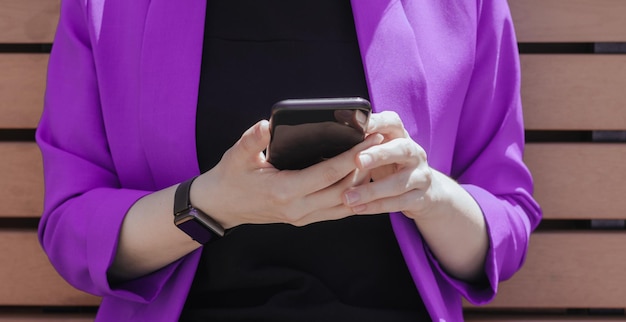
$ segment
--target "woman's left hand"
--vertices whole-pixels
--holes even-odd
[[[414,219],[429,214],[437,198],[437,194],[433,186],[433,172],[428,163],[426,153],[422,147],[411,138],[405,129],[399,116],[393,112],[382,112],[371,115],[367,133],[379,133],[384,136],[384,140],[381,144],[368,148],[357,155],[359,168],[370,172],[371,182],[347,190],[344,195],[344,203],[351,208],[357,214],[372,214],[402,211],[405,215]]]
[[[343,201],[356,214],[375,214],[395,212],[401,212],[406,216],[413,219],[427,244],[444,269],[455,277],[468,281],[478,281],[484,277],[483,271],[485,258],[489,245],[485,220],[478,204],[468,192],[454,180],[429,166],[426,151],[408,135],[399,116],[394,111],[372,114],[368,128],[368,134],[380,133],[384,136],[383,143],[365,149],[356,155],[359,170],[369,171],[370,180],[366,180],[363,184],[349,188],[344,192]]]

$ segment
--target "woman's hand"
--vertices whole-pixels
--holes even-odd
[[[261,121],[246,131],[235,145],[225,153],[218,165],[198,178],[193,184],[191,198],[193,204],[213,217],[227,229],[245,223],[261,224],[266,223],[287,223],[299,226],[319,221],[338,219],[351,215],[351,209],[343,204],[342,199],[343,191],[363,181],[365,176],[356,170],[357,166],[355,162],[357,153],[382,142],[382,135],[371,135],[362,143],[350,150],[336,157],[302,170],[287,170],[279,171],[266,161],[263,152],[270,140],[268,121]]]
[[[428,215],[437,202],[443,197],[433,184],[434,170],[429,167],[426,153],[422,147],[410,138],[397,114],[393,112],[382,112],[371,116],[367,133],[381,133],[384,137],[384,143],[371,147],[359,153],[357,159],[358,168],[364,171],[368,171],[373,182],[348,189],[344,195],[344,203],[352,208],[353,212],[360,214],[371,214],[402,211],[405,215],[414,219]]]
[[[485,221],[480,208],[468,192],[452,179],[430,167],[424,149],[409,136],[397,114],[391,111],[372,115],[368,129],[368,133],[384,135],[384,140],[382,144],[372,146],[358,153],[356,157],[358,169],[369,174],[372,180],[346,189],[343,199],[345,204],[356,214],[371,214],[391,212],[400,212],[413,219],[432,252],[444,268],[455,277],[470,281],[476,281],[482,277],[485,257],[489,246]]]
[[[263,152],[269,143],[270,135],[267,121],[261,121],[246,131],[235,145],[225,153],[218,165],[195,180],[190,191],[191,203],[211,216],[227,229],[245,223],[287,223],[300,226],[315,222],[342,218],[353,214],[350,208],[342,204],[342,195],[345,190],[366,180],[362,171],[357,171],[356,156],[359,152],[382,142],[382,135],[372,135],[364,142],[339,156],[299,171],[279,171],[266,161]],[[172,211],[176,184],[141,198],[128,211],[121,230],[116,256],[108,272],[111,282],[125,281],[154,271],[182,257],[201,246],[174,225]]]

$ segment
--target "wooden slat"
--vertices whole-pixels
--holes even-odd
[[[53,269],[38,242],[36,231],[32,230],[10,230],[5,228],[0,230],[0,280],[0,306],[55,306],[59,305],[76,306],[90,306],[99,305],[99,298],[77,291],[67,284]]]
[[[56,313],[0,313],[0,322],[93,322],[95,318],[95,314],[72,314],[64,313],[66,314]]]
[[[36,128],[42,110],[45,85],[46,71],[49,54],[0,54],[0,93],[0,128],[8,129],[25,128]]]
[[[522,98],[524,107],[525,125],[527,129],[542,130],[626,130],[626,55],[521,55],[522,77]]]
[[[513,278],[500,284],[498,294],[493,302],[486,306],[490,308],[610,308],[622,309],[626,307],[626,255],[626,232],[538,232],[532,235],[525,265]]]
[[[60,6],[60,0],[2,0],[0,3],[0,43],[52,43],[57,24]]]
[[[626,41],[626,21],[622,18],[626,8],[626,2],[619,0],[508,0],[510,5],[516,27],[518,40],[522,42],[621,42]],[[39,43],[52,41],[58,18],[60,0],[5,0],[0,3],[0,42],[32,42]]]
[[[513,16],[519,41],[526,42],[615,42],[626,41],[626,21],[622,18],[626,8],[626,2],[619,0],[508,0]],[[0,43],[52,42],[54,32],[58,18],[60,0],[5,0],[0,3]]]
[[[578,144],[535,143],[526,145],[525,160],[534,176],[535,184],[535,197],[544,210],[544,219],[626,219],[626,186],[624,182],[626,175],[626,145],[620,144],[598,144],[584,143]]]
[[[43,208],[43,184],[42,163],[40,151],[34,142],[0,142],[0,176],[0,217],[30,217],[35,218],[41,215]]]
[[[626,186],[622,183],[626,175],[626,146],[619,144],[595,144],[587,143],[575,144],[529,143],[526,148],[525,159],[535,179],[535,197],[544,209],[544,219],[626,219],[626,197]],[[11,143],[0,143],[0,166],[0,177],[7,179],[0,181],[0,217],[38,217],[42,211],[43,189],[41,156],[37,146],[31,142]]]
[[[518,39],[521,42],[626,42],[626,21],[624,17],[626,13],[626,2],[622,0],[509,0]]]
[[[597,322],[620,321],[624,321],[626,318],[625,316],[577,316],[563,314],[561,315],[550,315],[546,314],[540,315],[523,314],[519,315],[511,314],[507,314],[499,311],[497,314],[491,313],[478,313],[466,314],[465,321],[470,322],[552,322],[556,321],[563,322]]]

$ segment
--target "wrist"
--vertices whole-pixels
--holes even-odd
[[[191,186],[198,177],[194,177],[178,185],[175,192],[174,205],[173,209],[174,217],[174,224],[193,239],[202,244],[206,243],[214,236],[223,236],[225,231],[221,224],[205,212],[191,202]]]
[[[199,175],[193,183],[190,190],[190,199],[191,203],[204,212],[211,215],[214,220],[225,229],[231,228],[235,226],[224,217],[224,210],[220,206],[220,200],[224,200],[221,194],[222,189],[219,188],[219,184],[216,184],[217,180],[213,178],[210,170],[209,172]]]
[[[445,175],[431,168],[430,169],[431,173],[430,178],[430,184],[426,190],[414,201],[414,208],[403,212],[405,215],[410,218],[417,221],[424,221],[441,220],[443,215],[451,213],[455,199],[453,188],[450,184],[455,184],[454,181]]]

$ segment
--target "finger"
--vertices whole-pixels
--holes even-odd
[[[404,128],[403,122],[400,117],[396,112],[390,111],[383,111],[383,112],[372,114],[369,121],[367,133],[381,133],[387,138],[391,139],[396,138],[408,137],[408,135]]]
[[[266,192],[268,202],[275,205],[284,206],[288,205],[294,211],[292,215],[298,218],[315,210],[342,204],[341,196],[344,190],[353,185],[345,185],[334,190],[328,188],[346,179],[349,173],[356,170],[356,153],[374,144],[380,143],[382,136],[378,135],[367,139],[352,149],[331,159],[301,170],[292,170],[274,171],[267,178]]]
[[[396,139],[380,145],[373,146],[359,153],[357,162],[359,169],[372,169],[387,165],[396,164],[402,167],[410,166],[412,165],[416,166],[426,162],[427,158],[426,154],[422,147],[410,139],[406,139]]]
[[[424,191],[416,190],[412,190],[402,195],[387,198],[379,199],[352,207],[350,208],[354,214],[363,215],[397,212],[405,212],[412,208],[416,208],[415,203],[424,203],[423,200],[426,195]]]
[[[292,223],[293,225],[298,226],[302,226],[318,222],[343,219],[350,216],[355,214],[350,208],[343,205],[338,205],[333,207],[315,211],[307,215]]]
[[[278,198],[279,203],[281,199],[287,207],[285,212],[283,214],[286,222],[294,224],[305,220],[303,218],[322,209],[328,209],[339,206],[343,206],[342,193],[349,187],[346,182],[348,178],[345,178],[338,183],[329,187],[313,193],[302,196],[298,196],[293,190],[289,190],[281,189],[281,193],[286,194],[286,198]],[[268,188],[273,191],[277,190],[274,188]],[[275,192],[272,196],[276,196]],[[350,175],[346,177],[351,177]]]
[[[290,171],[289,175],[294,175],[294,180],[297,176],[297,181],[293,180],[295,187],[293,188],[305,193],[309,194],[335,184],[357,168],[356,159],[356,155],[360,152],[366,149],[382,142],[383,138],[381,135],[370,135],[365,141],[357,145],[351,149],[335,157],[299,171]],[[299,190],[300,187],[305,190]]]
[[[344,192],[343,197],[344,204],[348,206],[353,207],[383,199],[396,197],[414,191],[424,191],[429,188],[432,180],[432,174],[427,167],[426,170],[416,169],[409,171],[408,169],[374,182],[370,182],[349,189]]]
[[[343,200],[342,196],[345,191],[350,188],[362,184],[367,180],[369,181],[369,174],[368,172],[357,169],[335,184],[324,189],[319,190],[304,197],[300,202],[299,207],[305,211],[310,212],[322,208],[326,208],[338,205],[343,205]]]
[[[270,141],[269,122],[266,120],[261,120],[245,131],[241,137],[234,146],[235,150],[243,154],[243,159],[256,158],[265,150]]]

